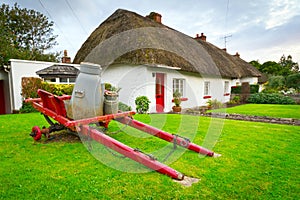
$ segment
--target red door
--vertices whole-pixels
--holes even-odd
[[[156,73],[156,111],[159,112],[164,112],[164,74],[162,73]]]
[[[4,81],[2,80],[0,80],[0,114],[5,114],[5,105],[4,90]]]

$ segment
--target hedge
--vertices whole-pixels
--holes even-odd
[[[232,86],[231,89],[231,94],[241,94],[241,88],[243,87],[239,86]],[[250,86],[250,94],[253,94],[258,93],[259,89],[259,85],[255,84],[251,85]]]
[[[22,80],[22,96],[24,99],[31,98],[38,98],[37,89],[42,89],[51,93],[55,95],[60,96],[64,94],[69,95],[71,95],[74,87],[74,84],[57,84],[53,83],[43,82],[42,79],[34,77],[23,77]],[[30,104],[23,101],[22,106],[20,110],[21,113],[35,112],[36,111]]]
[[[258,93],[254,94],[251,94],[247,101],[248,103],[263,104],[296,104],[295,100],[294,100],[290,97],[282,95],[283,94],[273,93]]]

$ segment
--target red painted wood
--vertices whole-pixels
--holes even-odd
[[[132,127],[152,135],[156,137],[158,137],[169,142],[173,142],[175,136],[169,133],[143,123],[132,119],[127,117],[122,118],[116,119],[118,121],[124,124],[127,124]],[[181,146],[188,149],[204,155],[210,156],[210,157],[214,156],[214,152],[211,151],[203,147],[202,147],[190,142],[188,142],[182,138],[178,137],[176,139],[177,145]]]
[[[108,136],[96,129],[91,128],[87,125],[83,125],[82,127],[81,125],[81,133],[86,135],[90,137],[94,140],[119,153],[124,155],[125,156],[150,168],[158,172],[169,176],[175,179],[182,180],[184,177],[184,175],[170,167],[151,158],[145,154],[130,147]]]
[[[2,80],[0,80],[0,114],[4,114],[6,113],[5,110],[5,104],[4,89],[4,81]]]
[[[156,95],[155,93],[156,97],[156,111],[159,112],[164,112],[164,105],[165,107],[164,98],[165,94],[164,79],[164,74],[162,73],[156,73]]]

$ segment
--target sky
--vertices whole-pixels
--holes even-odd
[[[54,34],[59,36],[57,38],[58,45],[51,50],[52,52],[59,51],[68,50],[68,54],[73,60],[77,52],[88,37],[99,25],[119,8],[129,10],[144,16],[148,15],[152,11],[162,14],[162,23],[187,35],[194,37],[198,34],[204,33],[207,37],[207,41],[215,45],[220,48],[227,48],[227,52],[231,54],[239,53],[241,58],[248,62],[255,60],[259,61],[261,64],[267,61],[273,61],[278,62],[283,54],[286,56],[291,55],[294,62],[300,63],[300,0],[188,0],[99,0],[1,0],[6,4],[12,5],[16,2],[22,7],[36,10],[47,16],[49,20],[54,22]]]

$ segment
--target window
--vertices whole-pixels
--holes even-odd
[[[204,84],[204,96],[209,96],[210,94],[210,82],[209,81],[205,81]]]
[[[225,96],[229,95],[230,91],[229,90],[229,81],[225,81],[224,86],[224,95],[227,95]]]
[[[44,78],[44,81],[47,82],[56,82],[56,79],[54,78]]]
[[[68,83],[68,79],[66,78],[60,78],[60,83]]]
[[[177,89],[179,93],[180,92],[181,95],[184,96],[184,84],[185,80],[183,79],[173,79],[173,94]]]
[[[75,83],[76,79],[77,78],[69,78],[69,83]]]

